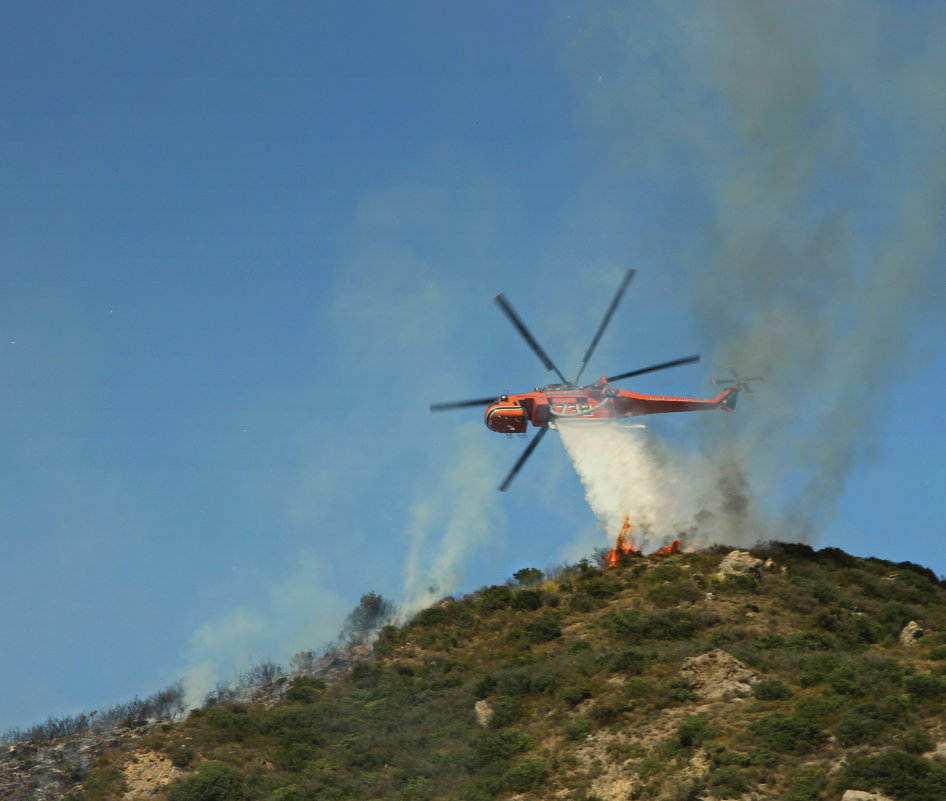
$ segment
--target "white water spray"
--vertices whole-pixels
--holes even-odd
[[[706,457],[671,448],[655,439],[648,431],[630,427],[613,420],[599,421],[566,421],[558,424],[564,446],[585,488],[586,498],[609,541],[620,531],[626,515],[633,525],[636,544],[644,551],[653,550],[677,538],[704,544],[748,545],[766,537],[757,512],[751,501],[744,475],[736,469],[713,463]]]

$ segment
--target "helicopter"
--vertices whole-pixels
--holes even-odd
[[[699,355],[683,357],[608,377],[602,376],[589,385],[579,385],[581,376],[637,270],[628,269],[582,360],[575,378],[569,381],[550,359],[503,294],[496,295],[494,300],[547,370],[553,371],[562,382],[535,388],[533,392],[500,395],[460,401],[430,404],[430,412],[436,412],[487,405],[484,416],[487,428],[498,433],[524,435],[530,423],[539,429],[497,489],[505,492],[513,480],[549,429],[556,429],[558,421],[617,419],[651,414],[719,409],[734,412],[740,391],[751,395],[747,384],[765,377],[742,377],[730,366],[732,378],[713,380],[713,384],[726,386],[715,398],[693,398],[639,394],[611,386],[613,382],[669,368],[699,361]]]

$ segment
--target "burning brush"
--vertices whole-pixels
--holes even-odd
[[[630,521],[629,516],[625,515],[622,528],[618,534],[615,547],[606,554],[606,567],[612,567],[617,566],[620,562],[623,556],[641,553],[635,544],[632,532],[632,525]]]
[[[640,554],[640,550],[636,545],[632,531],[633,527],[627,514],[625,515],[622,528],[617,536],[615,547],[606,553],[605,562],[605,567],[614,567],[621,563],[622,558],[634,554]],[[655,555],[671,555],[680,553],[683,545],[682,539],[675,539],[669,544],[655,551]]]

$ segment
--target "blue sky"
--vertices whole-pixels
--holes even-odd
[[[732,360],[771,381],[726,421],[692,414],[651,422],[653,435],[713,460],[735,459],[747,470],[775,538],[803,536],[859,554],[920,562],[943,574],[941,477],[946,439],[934,402],[943,392],[942,200],[942,10],[936,4],[596,3],[434,3],[31,4],[8,10],[0,39],[0,288],[2,581],[7,599],[0,670],[0,728],[128,700],[188,674],[194,691],[266,657],[280,660],[329,640],[361,594],[373,589],[400,602],[500,581],[520,567],[554,565],[591,543],[605,543],[560,443],[550,436],[506,495],[494,490],[524,444],[487,432],[478,410],[430,417],[429,402],[531,389],[549,378],[490,301],[504,290],[566,374],[578,362],[625,268],[640,271],[586,374],[614,373],[700,351],[704,363],[644,377],[630,387],[660,394],[709,395],[709,379]]]

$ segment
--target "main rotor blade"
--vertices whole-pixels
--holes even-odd
[[[555,372],[560,378],[563,383],[568,384],[567,380],[557,368],[534,338],[525,325],[502,294],[498,294],[494,299],[499,306],[542,362],[547,369]]]
[[[598,343],[609,323],[611,318],[630,282],[636,273],[635,269],[628,269],[590,345],[581,363],[580,368],[573,382],[576,386],[578,381]]]
[[[689,363],[697,362],[701,359],[699,355],[692,356],[674,360],[633,371],[607,378],[609,383],[623,379],[655,371]]]
[[[436,403],[430,404],[430,412],[442,411],[460,408],[489,405],[497,401],[497,396],[491,396],[487,398],[474,399],[454,402]]]
[[[501,491],[505,492],[512,481],[543,437],[548,430],[548,426],[543,426],[535,435],[498,488]]]

